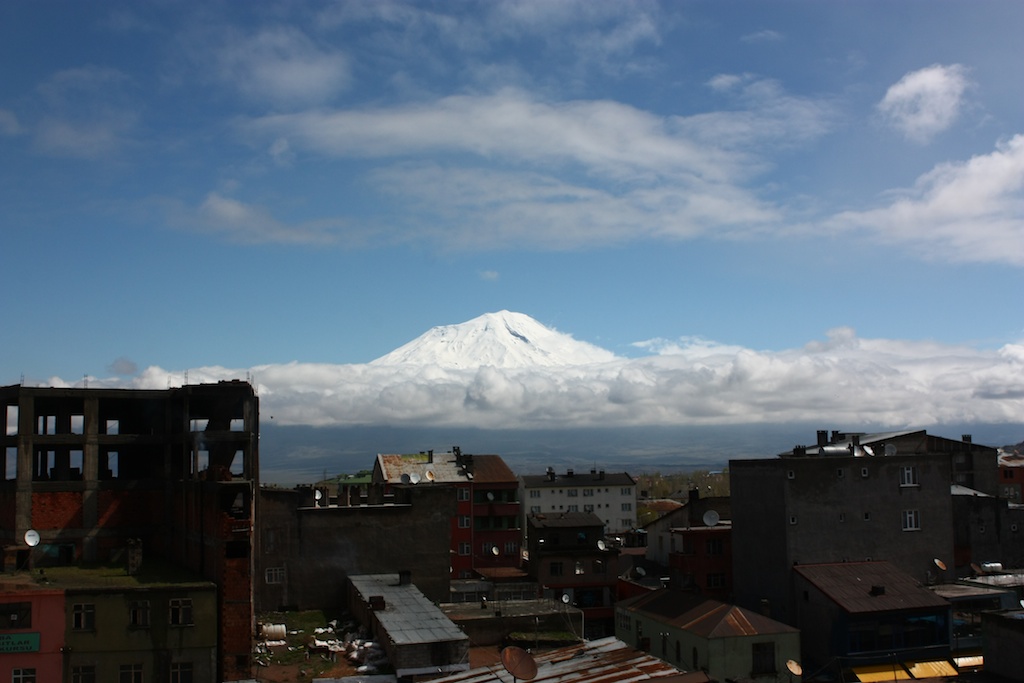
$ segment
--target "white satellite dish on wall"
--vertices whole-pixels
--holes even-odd
[[[604,551],[608,548],[604,540],[598,540],[597,546],[599,550]]]
[[[417,473],[414,473],[410,474],[410,479],[412,484],[417,484],[421,480],[421,476]]]
[[[720,516],[718,512],[714,510],[707,510],[703,515],[702,519],[705,526],[709,527],[713,527],[717,525],[720,520]]]
[[[37,546],[40,541],[40,536],[38,532],[34,529],[30,529],[25,532],[24,536],[24,540],[27,545],[31,547]]]
[[[564,604],[569,604],[570,600],[570,597],[566,594],[563,593],[561,597],[561,602]]]

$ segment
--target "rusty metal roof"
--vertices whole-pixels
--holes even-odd
[[[644,652],[636,649],[613,637],[609,637],[536,654],[533,658],[537,665],[537,673],[531,683],[639,683],[645,681],[657,681],[661,683],[675,683],[699,680],[687,677],[686,672]],[[433,679],[431,683],[518,683],[517,679],[498,662],[492,665]]]
[[[949,602],[919,584],[915,578],[901,571],[886,561],[872,561],[801,565],[793,566],[794,570],[847,613],[856,614],[914,609],[932,609],[950,606]]]
[[[471,481],[482,484],[493,484],[500,483],[518,486],[518,479],[499,455],[473,455],[463,454],[460,462],[453,453],[419,453],[417,454],[378,454],[377,460],[381,474],[387,483],[402,483],[402,474],[416,478],[419,483],[465,483]],[[465,467],[462,463],[472,463]]]
[[[796,633],[797,629],[746,609],[690,593],[668,589],[664,589],[644,594],[619,602],[618,607],[628,611],[640,613],[704,638],[722,638],[787,633]]]

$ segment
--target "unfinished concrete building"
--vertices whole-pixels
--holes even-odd
[[[47,567],[123,563],[129,574],[152,556],[189,570],[217,586],[217,680],[249,679],[253,631],[253,531],[258,480],[258,399],[248,382],[232,381],[158,390],[0,387],[0,398],[6,426],[3,438],[6,477],[0,484],[0,538],[4,547],[4,571],[13,572]]]

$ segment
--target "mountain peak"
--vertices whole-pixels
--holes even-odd
[[[591,344],[575,340],[570,336],[547,327],[525,314],[503,310],[484,314],[461,324],[434,327],[416,339],[373,361],[371,365],[407,364],[451,368],[472,368],[490,366],[509,369],[542,366],[565,366],[607,362],[617,358],[614,354]]]

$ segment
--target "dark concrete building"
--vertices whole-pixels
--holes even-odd
[[[562,601],[580,608],[584,614],[588,637],[602,637],[614,633],[613,610],[618,573],[619,549],[604,542],[604,526],[600,518],[589,512],[564,512],[553,514],[534,513],[527,517],[528,533],[528,572],[531,579],[542,587],[542,597]]]
[[[944,662],[950,659],[951,604],[887,562],[849,562],[833,564],[800,565],[793,568],[798,596],[797,622],[801,630],[804,667],[826,669],[834,676],[841,677],[844,671],[851,670],[855,673],[873,665],[896,667],[898,671],[919,662]]]
[[[3,437],[6,480],[0,483],[0,539],[4,546],[4,571],[115,563],[129,573],[144,571],[149,556],[183,568],[215,587],[215,676],[220,680],[250,679],[254,620],[252,587],[255,492],[258,487],[259,401],[249,383],[234,381],[158,390],[43,388],[11,386],[0,389],[0,403],[9,429]],[[166,675],[143,662],[146,680]],[[175,661],[170,650],[164,659],[156,652],[154,661]],[[210,671],[209,665],[197,663],[197,670]]]
[[[951,484],[980,486],[986,493],[996,490],[995,449],[972,443],[971,439],[949,440],[919,431],[866,435],[821,432],[816,446],[799,446],[772,459],[730,461],[730,473],[735,597],[737,604],[762,611],[785,623],[794,623],[795,609],[791,570],[793,565],[884,560],[923,583],[942,579],[936,558],[952,572],[957,571],[952,531],[954,526]]]
[[[264,487],[259,494],[261,521],[256,602],[259,612],[286,608],[305,609],[345,608],[347,576],[411,571],[411,582],[433,602],[449,601],[450,547],[450,521],[456,510],[456,491],[453,486],[425,482],[387,487],[383,484],[341,485],[335,491],[305,487],[289,490]]]

